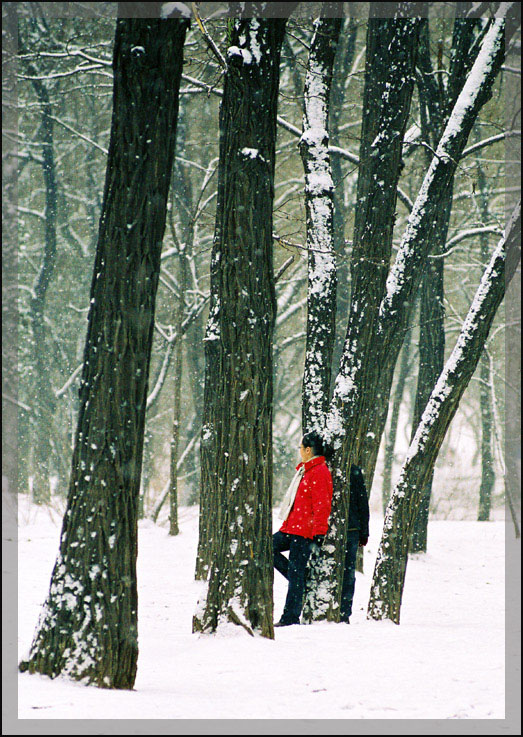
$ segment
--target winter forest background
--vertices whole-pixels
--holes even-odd
[[[221,507],[219,481],[228,438],[240,438],[233,417],[220,415],[226,354],[215,353],[213,332],[223,313],[242,321],[241,294],[220,283],[218,245],[232,226],[227,213],[236,206],[239,226],[266,240],[271,211],[249,211],[249,202],[259,203],[258,146],[245,147],[241,161],[220,172],[220,105],[222,104],[222,138],[232,149],[240,139],[234,125],[252,132],[254,141],[271,134],[261,129],[270,97],[276,120],[271,245],[245,264],[247,284],[273,249],[272,272],[252,318],[253,363],[232,389],[229,415],[241,416],[251,386],[264,386],[265,356],[272,355],[272,386],[262,395],[267,418],[245,414],[245,422],[263,422],[273,430],[263,447],[251,446],[257,464],[271,451],[261,479],[252,483],[272,486],[272,506],[277,506],[292,476],[302,430],[328,414],[330,401],[348,426],[358,430],[358,445],[338,450],[359,462],[367,475],[371,516],[382,518],[432,390],[462,331],[499,241],[511,240],[508,225],[521,190],[509,157],[518,158],[520,27],[510,19],[511,3],[401,3],[393,26],[389,7],[397,4],[297,3],[277,38],[260,38],[249,47],[259,27],[249,18],[235,22],[221,11],[225,3],[152,3],[169,21],[181,25],[179,47],[183,46],[183,70],[174,45],[160,64],[181,75],[169,115],[177,121],[172,172],[158,173],[170,158],[168,114],[151,146],[154,150],[135,181],[130,161],[127,190],[136,187],[133,207],[139,221],[144,201],[154,202],[152,242],[161,229],[161,201],[148,186],[155,175],[168,182],[166,222],[160,257],[153,269],[145,256],[129,263],[127,294],[115,287],[123,273],[116,270],[106,293],[108,322],[142,280],[158,281],[155,305],[142,301],[135,307],[140,315],[155,311],[150,358],[142,344],[127,364],[145,374],[146,410],[142,421],[131,397],[122,395],[119,440],[131,432],[138,448],[143,437],[143,460],[122,476],[139,484],[122,510],[132,547],[132,516],[168,526],[169,535],[177,535],[179,509],[205,510],[206,522],[200,522],[196,577],[210,580],[206,610],[195,615],[195,630],[218,629],[224,599],[239,598],[238,610],[230,603],[230,621],[271,637],[264,607],[249,600],[264,596],[246,574],[246,592],[213,590],[213,562],[223,551],[212,547],[231,521],[231,498]],[[130,28],[121,65],[122,96],[117,104],[113,89],[116,3],[4,3],[10,25],[16,21],[17,127],[7,131],[9,166],[17,168],[17,377],[14,391],[6,392],[7,413],[16,411],[15,432],[5,441],[17,445],[16,492],[38,504],[66,509],[73,469],[84,462],[73,454],[83,392],[90,380],[84,362],[94,272],[105,265],[99,249],[102,233],[114,226],[124,241],[134,223],[114,223],[100,218],[112,188],[126,184],[107,177],[113,114],[125,117],[125,95],[138,86],[145,53],[138,27]],[[518,490],[507,471],[513,434],[510,407],[520,403],[519,388],[506,381],[507,324],[514,329],[513,313],[508,321],[505,302],[478,320],[493,320],[447,433],[436,441],[434,469],[429,468],[419,495],[425,500],[426,521],[409,530],[411,551],[426,550],[431,521],[501,520],[508,514],[519,537]],[[425,265],[413,273],[409,306],[380,355],[371,332],[356,320],[385,305],[385,277],[415,226],[414,241],[426,243]],[[474,109],[454,170],[432,191],[417,221],[408,225],[436,152],[468,79],[490,86]],[[77,654],[60,669],[76,678],[85,673],[97,684],[128,687],[114,662],[97,671],[95,633],[88,653]],[[350,349],[344,346],[350,314],[354,343],[361,339],[352,367],[365,355],[365,372],[358,380],[382,389],[343,416],[351,383]],[[487,52],[496,17],[509,17],[501,35],[509,40],[492,80],[473,65]],[[250,91],[247,78],[223,88],[236,56],[245,66],[268,62]],[[332,620],[334,593],[325,605],[310,595],[310,618]],[[328,139],[313,138],[321,112],[313,102],[328,101]],[[118,519],[102,523],[104,541],[98,551],[103,569],[105,538],[119,540]],[[107,449],[94,459],[92,469],[121,457],[106,437]],[[153,87],[140,89],[142,107],[164,100]],[[128,133],[126,147],[147,159],[136,131]],[[371,212],[365,203],[379,196],[379,188],[396,194]],[[249,193],[227,203],[227,186],[240,182]],[[260,100],[258,120],[233,102]],[[255,536],[271,516],[262,510],[253,513]],[[322,291],[329,275],[328,257],[336,264],[337,283]],[[220,421],[224,438],[204,445]],[[389,383],[382,384],[388,352],[393,358]],[[92,550],[85,562],[87,580],[94,580]],[[308,389],[317,380],[324,389],[320,402]],[[377,290],[366,307],[354,296]],[[267,539],[258,540],[260,560],[266,557]],[[390,240],[387,257],[374,244]],[[326,353],[322,338],[328,332],[333,341]],[[223,266],[241,282],[232,261]],[[422,225],[431,206],[433,226]],[[321,207],[329,209],[321,234]],[[426,17],[412,23],[415,7]],[[101,589],[113,603],[117,591]]]

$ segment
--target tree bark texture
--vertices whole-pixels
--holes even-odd
[[[420,312],[419,363],[417,386],[412,426],[414,432],[418,425],[424,408],[444,364],[445,338],[444,326],[443,279],[443,259],[439,258],[429,262],[427,270],[423,277],[421,287]],[[428,522],[433,477],[431,474],[421,495],[420,505],[413,529],[411,543],[411,552],[425,552],[427,548]]]
[[[308,58],[304,95],[303,133],[300,142],[300,148],[305,174],[306,242],[308,254],[307,332],[305,362],[302,390],[302,429],[304,433],[313,430],[322,431],[329,402],[333,347],[335,342],[337,285],[336,278],[336,257],[333,238],[334,192],[329,152],[329,136],[328,129],[329,103],[335,54],[341,27],[341,13],[340,17],[328,18],[321,17],[316,20]],[[342,5],[338,3],[336,9],[340,12]]]
[[[358,414],[365,373],[375,354],[371,341],[379,304],[383,294],[391,255],[393,226],[404,133],[412,96],[420,19],[403,18],[383,19],[372,17],[368,21],[364,97],[356,212],[351,263],[351,305],[344,349],[327,420],[327,436],[336,448],[333,464],[334,490],[329,532],[321,553],[310,567],[310,587],[305,597],[304,614],[305,619],[328,619],[336,621],[339,614],[347,516],[349,505],[348,472],[352,458],[357,458],[359,439],[354,430],[358,423]]]
[[[211,303],[205,339],[205,384],[201,454],[200,533],[197,574],[203,578],[208,567],[208,583],[193,619],[193,631],[214,632],[220,625],[232,623],[243,627],[250,633],[273,638],[272,605],[273,564],[272,559],[272,341],[276,309],[273,267],[272,207],[273,203],[277,99],[279,80],[279,61],[286,20],[254,17],[250,20],[238,19],[232,24],[219,123],[220,137],[218,191],[215,234],[211,266]]]
[[[368,609],[368,619],[390,619],[399,625],[401,604],[408,556],[409,539],[424,487],[433,470],[439,450],[465,390],[476,369],[497,310],[503,298],[506,288],[516,269],[521,254],[513,251],[512,245],[519,236],[521,224],[520,204],[518,204],[484,274],[455,346],[434,388],[412,441],[403,467],[386,512],[381,542],[376,561]]]
[[[350,246],[345,237],[345,224],[354,205],[345,206],[345,189],[346,185],[341,156],[331,152],[331,165],[334,188],[333,235],[334,248],[336,255],[337,295],[336,302],[336,331],[332,362],[331,391],[339,367],[348,321],[350,298]],[[347,79],[354,60],[358,28],[355,18],[343,19],[337,52],[335,57],[329,107],[329,136],[332,147],[340,147],[340,122],[348,89]]]
[[[117,21],[114,51],[113,114],[103,204],[92,284],[77,426],[68,498],[57,559],[28,660],[21,664],[21,669],[53,676],[61,674],[105,688],[133,688],[138,655],[136,558],[137,554],[137,517],[148,379],[155,305],[168,190],[173,161],[180,77],[187,20],[121,19]]]
[[[385,513],[388,502],[390,497],[392,485],[392,469],[394,461],[394,453],[398,428],[399,414],[407,380],[411,366],[411,357],[412,327],[407,333],[402,349],[400,364],[393,400],[393,405],[388,436],[384,454],[384,465],[382,487],[382,498],[383,512]]]

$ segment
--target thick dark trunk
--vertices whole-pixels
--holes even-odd
[[[419,356],[418,380],[412,427],[414,432],[419,423],[422,413],[444,364],[445,333],[444,327],[443,280],[443,259],[439,258],[431,260],[422,281],[421,290]],[[427,548],[428,522],[433,478],[431,474],[421,494],[419,510],[413,527],[411,543],[411,552],[425,552]]]
[[[147,389],[155,304],[169,183],[172,167],[186,20],[120,19],[117,23],[114,51],[114,88],[112,125],[104,197],[92,285],[76,435],[67,507],[62,528],[59,553],[53,572],[49,591],[27,661],[20,668],[53,676],[61,674],[107,688],[133,688],[138,655],[136,558],[137,554],[137,520]]]
[[[276,308],[273,268],[272,210],[274,191],[276,120],[280,54],[286,20],[255,18],[233,21],[220,115],[220,151],[216,226],[211,268],[211,305],[205,340],[205,389],[201,452],[202,466],[200,504],[200,530],[197,576],[204,577],[208,567],[208,586],[193,620],[193,631],[214,632],[222,623],[233,623],[266,637],[273,638],[272,605],[273,566],[271,541],[272,521],[272,341]]]

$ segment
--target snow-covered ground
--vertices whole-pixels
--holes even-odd
[[[371,518],[371,538],[365,553],[365,574],[357,574],[354,614],[350,625],[326,623],[277,629],[275,641],[252,637],[234,626],[215,635],[192,635],[191,622],[201,585],[193,579],[197,539],[198,517],[196,508],[180,508],[180,535],[170,538],[165,527],[144,519],[139,526],[139,656],[137,682],[132,692],[103,690],[64,680],[20,673],[18,719],[504,719],[505,644],[504,639],[504,522],[432,521],[429,528],[429,552],[409,560],[400,625],[366,620],[366,607],[382,521]],[[27,654],[57,552],[61,518],[59,510],[35,507],[23,498],[19,506],[19,658]],[[280,616],[286,591],[284,578],[275,573],[275,618]]]

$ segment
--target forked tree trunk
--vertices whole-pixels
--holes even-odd
[[[452,182],[442,199],[436,226],[432,232],[429,261],[423,277],[421,288],[419,360],[418,382],[412,427],[414,433],[435,382],[443,369],[445,348],[444,269],[444,259],[441,255],[445,247],[452,208],[453,192]],[[434,77],[430,60],[428,32],[428,20],[424,25],[425,35],[420,54],[422,73],[418,81],[421,103],[427,113],[421,117],[423,138],[435,148],[472,64],[473,60],[471,50],[478,21],[457,17],[455,21],[448,84],[440,83],[437,97],[433,96],[430,84]],[[412,531],[411,552],[427,552],[428,525],[433,476],[430,476],[421,496],[421,501]],[[426,157],[430,166],[430,155],[426,149]],[[462,7],[470,4],[461,2]],[[459,6],[456,13],[461,14]],[[437,79],[442,80],[441,73]]]
[[[478,70],[478,39],[472,45],[471,34],[477,21],[458,18],[455,23],[449,84],[444,89],[436,83],[428,52],[428,29],[426,20],[422,26],[419,62],[422,79],[419,86],[422,114],[425,106],[430,107],[431,127],[435,146],[452,112],[455,125],[457,121],[455,103],[468,76],[467,89],[473,92],[475,101],[463,118],[465,126],[460,131],[455,128],[448,130],[455,137],[450,146],[452,161],[445,175],[442,169],[431,183],[430,197],[416,203],[423,208],[417,207],[416,220],[422,212],[422,221],[417,223],[417,240],[421,247],[417,248],[409,260],[415,269],[421,268],[420,274],[424,273],[427,254],[433,252],[438,241],[446,237],[452,197],[453,168],[459,160],[477,112],[490,97],[493,83],[503,58],[503,39],[496,43],[494,59],[488,61],[490,66],[480,85],[479,95],[471,90],[477,79],[469,74],[473,63]],[[369,439],[360,458],[365,469],[368,485],[372,483],[380,442],[386,422],[388,403],[385,399],[389,395],[396,361],[401,345],[403,331],[407,329],[419,281],[410,279],[410,265],[403,275],[402,262],[397,260],[397,268],[390,279],[390,294],[397,293],[395,278],[399,278],[402,286],[393,307],[385,301],[380,309],[381,317],[378,333],[385,336],[387,344],[378,363],[379,369],[371,381],[371,390],[367,395],[369,406],[374,407],[374,411],[361,413],[362,420],[367,425],[359,431],[361,435]],[[463,14],[463,3],[457,3]],[[487,46],[482,42],[483,51],[487,52]],[[488,25],[484,33],[489,31]]]
[[[274,637],[272,594],[273,571],[271,539],[272,520],[272,344],[276,307],[272,255],[273,240],[272,219],[279,61],[286,20],[255,17],[249,20],[237,19],[232,22],[219,124],[220,136],[218,194],[215,235],[211,265],[211,303],[205,341],[206,364],[203,425],[201,443],[202,470],[199,543],[197,575],[203,578],[208,567],[208,584],[193,619],[193,631],[213,632],[223,624],[235,624],[270,638]],[[264,13],[265,4],[251,4],[254,13]]]
[[[393,225],[404,133],[410,108],[420,20],[398,17],[386,20],[371,16],[368,23],[364,97],[356,214],[351,262],[351,303],[346,340],[328,417],[327,434],[337,447],[333,463],[334,490],[329,532],[326,543],[310,568],[310,586],[306,593],[303,615],[306,621],[326,618],[336,621],[339,613],[349,498],[348,479],[351,459],[357,457],[359,438],[351,431],[357,424],[363,378],[375,355],[371,341],[391,257]],[[372,13],[380,11],[373,6]],[[353,401],[346,402],[350,394]]]
[[[118,19],[114,50],[114,96],[111,134],[103,204],[93,278],[80,395],[80,405],[69,490],[58,555],[52,575],[49,593],[43,608],[27,661],[22,662],[19,668],[52,676],[61,674],[102,687],[132,689],[137,665],[137,519],[148,377],[155,304],[169,183],[172,169],[184,40],[188,23],[180,19],[158,20],[161,3],[154,3],[157,19]]]
[[[455,346],[433,390],[408,451],[407,457],[387,509],[382,537],[375,567],[368,609],[368,619],[389,619],[399,624],[401,606],[412,526],[421,500],[421,493],[431,474],[447,430],[456,412],[463,394],[476,369],[497,310],[503,298],[506,286],[515,272],[521,254],[514,246],[520,233],[521,217],[519,203],[507,227],[505,234],[498,245],[484,274]]]

